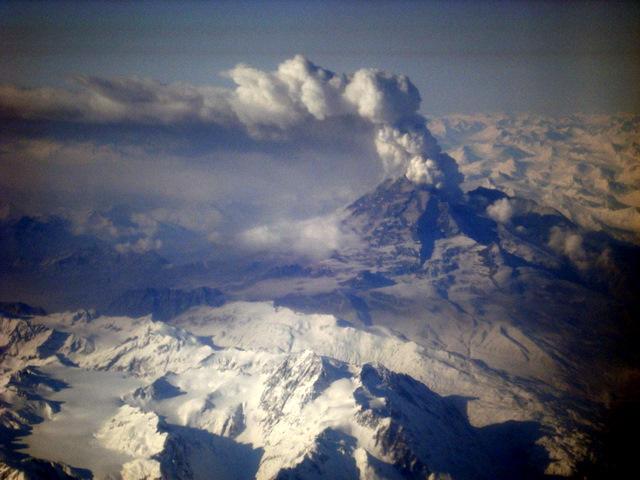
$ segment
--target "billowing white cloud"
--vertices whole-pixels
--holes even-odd
[[[375,145],[387,175],[405,175],[414,182],[441,188],[446,184],[445,173],[438,166],[439,149],[435,140],[425,127],[426,120],[417,113],[420,103],[420,93],[407,77],[369,69],[361,69],[350,75],[338,75],[315,65],[300,55],[280,64],[277,71],[272,74],[241,65],[227,73],[238,86],[232,96],[232,105],[240,120],[254,135],[260,135],[260,127],[277,127],[283,129],[297,124],[310,116],[320,121],[343,115],[357,115],[375,126]]]
[[[422,157],[439,153],[439,149],[434,139],[428,135],[423,131],[416,130],[404,132],[398,129],[388,125],[382,125],[377,131],[375,141],[376,149],[382,160],[385,168],[388,172],[393,172],[406,166],[416,157]]]
[[[515,212],[510,200],[506,198],[503,198],[496,201],[492,204],[488,206],[486,210],[489,217],[497,222],[502,223],[506,223],[510,221],[512,217]]]
[[[578,233],[558,227],[553,227],[550,232],[548,244],[554,251],[569,258],[577,267],[583,270],[589,268],[590,262],[586,251],[583,246],[583,237]]]
[[[372,69],[361,69],[354,73],[349,79],[344,91],[344,98],[356,108],[357,113],[362,117],[374,123],[383,125],[394,124],[417,112],[420,105],[421,99],[417,89],[405,75],[394,75]]]
[[[280,64],[277,72],[267,73],[241,64],[226,74],[238,85],[232,95],[232,106],[241,121],[253,135],[261,135],[261,129],[267,127],[284,129],[300,123],[309,116],[320,121],[343,115],[357,115],[375,126],[375,145],[387,175],[405,175],[415,183],[428,184],[441,189],[446,183],[445,172],[438,166],[440,151],[436,142],[425,127],[426,120],[417,114],[421,99],[418,91],[407,77],[369,69],[361,69],[350,75],[338,75],[315,65],[300,55]]]

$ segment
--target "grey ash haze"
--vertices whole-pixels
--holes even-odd
[[[4,3],[0,8],[0,436],[0,478],[353,479],[599,478],[620,475],[633,459],[622,437],[638,429],[640,216],[639,8],[629,3],[486,2],[263,3],[155,3]]]

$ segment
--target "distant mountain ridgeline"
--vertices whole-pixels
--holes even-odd
[[[133,317],[139,317],[151,314],[153,319],[165,321],[177,316],[195,306],[203,306],[218,307],[226,302],[221,290],[203,287],[190,290],[186,290],[163,288],[149,288],[129,290],[112,302],[103,313],[110,315],[117,315]]]
[[[8,318],[26,318],[34,316],[43,316],[47,314],[45,310],[39,307],[35,307],[21,302],[0,302],[0,316]]]

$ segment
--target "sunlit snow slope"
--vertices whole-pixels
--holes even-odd
[[[586,448],[570,412],[562,412],[524,383],[512,382],[486,367],[438,349],[420,346],[384,328],[356,329],[330,315],[305,315],[267,303],[239,302],[217,308],[205,307],[189,310],[170,325],[147,318],[97,317],[81,312],[2,321],[2,431],[4,458],[0,472],[3,478],[40,478],[82,478],[93,474],[97,478],[300,478],[441,478],[513,478],[523,472],[569,473]],[[13,438],[27,445],[21,448],[9,444]]]

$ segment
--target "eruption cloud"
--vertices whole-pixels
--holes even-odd
[[[300,54],[281,63],[275,72],[266,72],[241,64],[224,74],[237,85],[230,89],[211,86],[196,86],[179,83],[166,85],[153,80],[131,78],[110,80],[84,76],[75,78],[75,88],[68,90],[49,88],[22,89],[11,85],[0,86],[0,117],[92,123],[121,123],[151,125],[209,124],[230,128],[242,128],[253,138],[286,138],[287,132],[310,121],[327,122],[342,116],[354,116],[371,124],[375,132],[375,147],[387,176],[405,175],[412,182],[455,192],[462,178],[453,159],[442,153],[436,141],[426,127],[426,120],[418,111],[421,101],[420,93],[407,77],[373,69],[361,69],[351,74],[337,74],[314,64]]]

